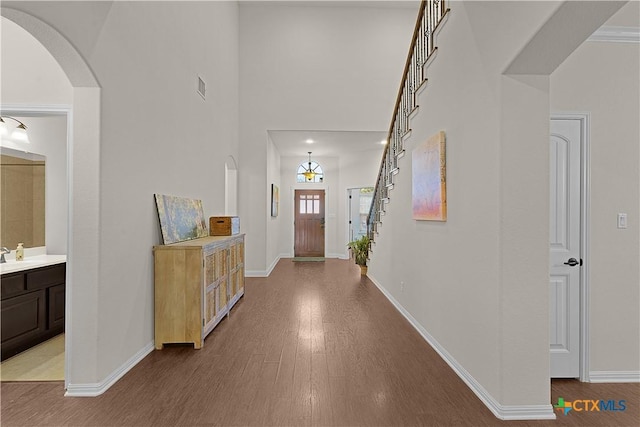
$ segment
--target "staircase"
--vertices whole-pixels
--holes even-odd
[[[416,94],[427,81],[426,74],[426,67],[434,55],[437,49],[434,44],[434,33],[449,11],[444,0],[423,0],[421,3],[398,94],[384,152],[381,163],[367,222],[370,244],[374,242],[385,211],[385,207],[390,199],[389,195],[394,183],[394,178],[399,172],[398,161],[405,153],[404,142],[411,132],[410,119],[418,107],[416,100]]]

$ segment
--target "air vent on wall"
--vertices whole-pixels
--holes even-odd
[[[206,87],[205,83],[199,75],[198,78],[198,88],[197,90],[200,95],[204,100],[205,98]]]

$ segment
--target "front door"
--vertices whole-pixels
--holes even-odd
[[[580,120],[566,119],[551,119],[550,154],[550,322],[550,358],[551,378],[579,378],[580,356],[580,322],[581,244],[581,152],[582,126]]]
[[[294,203],[295,215],[295,235],[294,256],[299,257],[324,257],[324,233],[325,213],[324,201],[325,195],[324,190],[295,190],[295,199]]]

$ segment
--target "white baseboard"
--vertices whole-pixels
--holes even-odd
[[[500,404],[494,400],[496,407],[496,412],[490,407],[489,409],[493,412],[495,416],[503,420],[545,420],[556,419],[556,415],[551,404],[547,405],[511,405],[505,406]]]
[[[344,259],[348,259],[348,256],[343,253],[330,253],[325,255],[326,258]]]
[[[293,255],[283,253],[278,255],[271,264],[266,270],[245,270],[245,277],[268,277],[271,273],[279,261],[283,258],[291,258]]]
[[[267,277],[268,275],[266,270],[245,270],[245,277]]]
[[[369,278],[427,342],[442,358],[488,408],[497,418],[505,420],[531,420],[552,419],[556,418],[552,405],[528,405],[508,406],[502,405],[452,356],[426,330],[374,277],[368,275]]]
[[[101,395],[105,392],[123,376],[149,354],[154,350],[154,342],[152,341],[134,355],[127,361],[102,381],[98,383],[76,384],[69,383],[65,395],[69,397],[93,397]]]
[[[596,383],[635,383],[640,382],[640,371],[591,371],[589,374],[589,382]]]

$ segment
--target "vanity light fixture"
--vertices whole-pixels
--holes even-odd
[[[13,131],[10,138],[16,141],[26,143],[30,143],[27,133],[27,128],[25,124],[19,120],[9,116],[0,116],[0,136],[5,136],[8,134],[8,130],[7,125],[4,119],[10,119],[15,121],[19,124]]]

